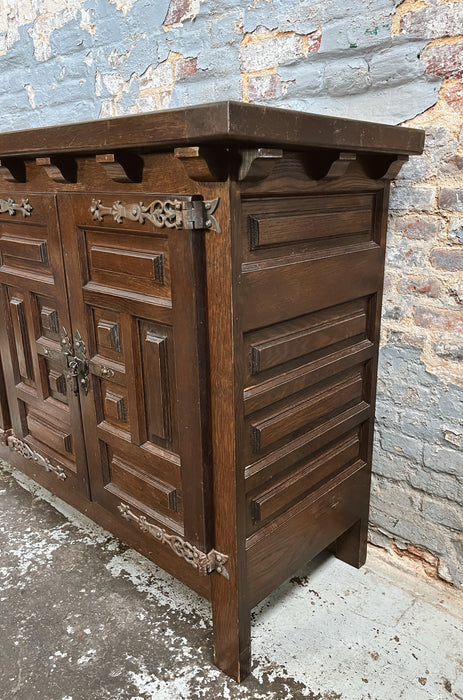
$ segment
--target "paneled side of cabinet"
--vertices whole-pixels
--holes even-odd
[[[69,371],[63,345],[63,334],[67,334],[70,328],[59,231],[54,197],[50,195],[34,195],[29,198],[0,195],[0,201],[9,202],[9,209],[0,213],[0,288],[3,329],[0,340],[5,379],[9,400],[13,432],[9,440],[10,447],[27,457],[31,462],[42,467],[43,477],[48,473],[49,481],[57,477],[68,488],[86,491],[87,475],[78,401],[68,380]]]
[[[278,581],[354,525],[361,518],[360,502],[368,502],[369,427],[372,414],[372,391],[377,341],[376,320],[382,277],[383,255],[381,240],[382,190],[346,193],[331,192],[293,196],[252,197],[242,198],[241,235],[242,314],[243,421],[241,463],[245,473],[248,583],[251,605],[266,596]],[[324,517],[323,528],[315,525]]]

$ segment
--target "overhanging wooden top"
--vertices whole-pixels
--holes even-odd
[[[313,114],[285,109],[226,101],[183,108],[165,110],[151,113],[4,133],[0,133],[0,157],[31,157],[62,153],[92,153],[125,148],[130,148],[142,151],[153,151],[184,145],[218,144],[222,146],[240,144],[297,149],[326,148],[357,152],[387,153],[404,155],[421,154],[424,144],[424,132],[421,130]]]

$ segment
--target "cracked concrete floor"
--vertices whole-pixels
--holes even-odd
[[[346,700],[432,700],[463,699],[463,610],[461,593],[392,566],[385,555],[372,550],[366,567],[358,572],[328,555],[319,556],[253,611],[253,673],[240,687],[213,667],[210,605],[136,552],[12,468],[0,461],[0,700],[167,700],[204,698]]]

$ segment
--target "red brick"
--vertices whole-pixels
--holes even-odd
[[[455,78],[463,76],[463,40],[448,44],[440,44],[434,45],[432,44],[425,48],[420,57],[426,67],[426,72],[445,78]]]
[[[460,82],[456,83],[452,83],[446,87],[443,91],[443,97],[448,106],[453,110],[459,112],[463,112],[463,84]]]
[[[437,298],[440,296],[441,288],[441,283],[436,279],[432,277],[420,276],[419,277],[405,278],[400,281],[399,290],[403,293],[422,295]]]
[[[434,219],[415,216],[405,216],[396,219],[395,224],[395,231],[400,235],[406,238],[414,240],[432,240],[438,237],[442,227],[442,223],[440,219]]]
[[[322,38],[322,34],[321,27],[313,32],[307,35],[308,40],[307,49],[307,53],[316,52],[320,49],[321,42]]]
[[[450,248],[436,248],[431,251],[430,259],[433,267],[444,270],[452,271],[463,270],[463,250],[461,250]]]
[[[166,16],[162,25],[167,26],[172,25],[181,22],[184,17],[192,12],[193,6],[192,0],[171,0],[168,8]]]
[[[175,79],[180,80],[185,78],[197,72],[197,64],[198,58],[189,57],[187,58],[182,58],[175,62]]]
[[[268,99],[275,98],[281,93],[280,84],[280,79],[278,75],[274,74],[267,74],[263,75],[259,75],[250,77],[247,84],[247,97],[250,102],[260,99]]]
[[[414,320],[416,325],[438,331],[455,332],[463,332],[463,311],[429,309],[424,307],[416,307],[414,314]]]

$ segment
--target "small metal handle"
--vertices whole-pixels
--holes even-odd
[[[114,377],[114,373],[115,374],[113,370],[107,367],[101,367],[100,374],[101,377],[107,379]]]

